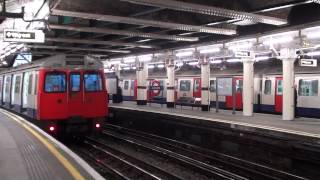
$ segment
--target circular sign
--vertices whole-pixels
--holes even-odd
[[[158,96],[159,96],[161,91],[160,82],[157,80],[153,80],[152,82],[151,80],[150,93],[151,97]]]

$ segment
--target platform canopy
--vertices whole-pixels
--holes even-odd
[[[277,31],[285,28],[289,29],[299,25],[318,22],[320,18],[320,5],[318,1],[294,0],[279,0],[275,1],[265,0],[238,0],[218,1],[196,0],[113,0],[51,0],[23,0],[15,1],[7,0],[7,12],[10,8],[14,12],[21,12],[21,7],[25,7],[24,21],[18,18],[14,20],[3,14],[2,22],[0,29],[10,28],[19,29],[42,29],[46,34],[45,43],[25,43],[23,47],[14,52],[3,51],[9,46],[20,44],[17,43],[2,42],[1,58],[11,53],[32,52],[35,60],[39,57],[62,53],[89,54],[102,59],[116,58],[134,54],[148,54],[167,50],[198,46],[202,44],[230,41],[234,39]]]

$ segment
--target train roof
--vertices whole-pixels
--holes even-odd
[[[71,55],[62,54],[53,56],[41,59],[33,62],[21,65],[20,65],[16,67],[5,69],[0,70],[0,74],[3,73],[13,72],[23,70],[36,69],[40,68],[53,69],[61,68],[59,69],[97,69],[102,70],[103,68],[103,63],[100,61],[96,59],[87,56],[77,55]]]

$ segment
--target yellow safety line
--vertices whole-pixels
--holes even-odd
[[[48,148],[48,149],[60,162],[68,171],[73,177],[74,179],[79,180],[85,180],[85,179],[80,173],[60,152],[49,142],[44,138],[37,132],[32,128],[15,117],[7,112],[5,112],[2,110],[3,113],[17,122],[21,125],[32,134],[42,143]]]

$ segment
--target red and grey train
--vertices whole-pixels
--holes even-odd
[[[82,56],[77,56],[57,55],[39,60],[10,69],[0,71],[0,105],[4,108],[11,110],[29,117],[42,126],[47,131],[54,134],[59,133],[87,133],[100,131],[103,122],[108,114],[108,104],[103,71],[103,64],[99,61]]]
[[[254,108],[256,112],[277,113],[282,113],[282,66],[280,61],[275,60],[271,62],[262,62],[255,64],[254,91]],[[320,78],[320,67],[302,67],[296,64],[295,69],[295,83],[298,92],[297,103],[297,112],[299,116],[313,117],[320,118],[320,88],[319,84]],[[232,77],[236,91],[235,93],[236,99],[236,109],[241,110],[242,108],[242,92],[243,78],[242,63],[234,63],[232,64],[227,64],[226,68],[216,67],[211,67],[210,86],[210,96],[211,106],[214,107],[216,103],[216,77]],[[176,72],[176,102],[183,97],[198,99],[201,99],[201,89],[200,68],[194,68],[192,69],[188,68],[183,68]],[[164,69],[162,74],[158,72],[153,74],[150,69],[148,82],[149,88],[149,100],[157,100],[166,102],[166,75]],[[135,74],[126,72],[122,76],[122,81],[120,85],[122,89],[124,100],[134,100],[136,95]],[[231,109],[233,104],[233,96],[219,96],[219,108]],[[155,88],[152,86],[162,86],[159,88]],[[183,66],[188,66],[187,64]]]

